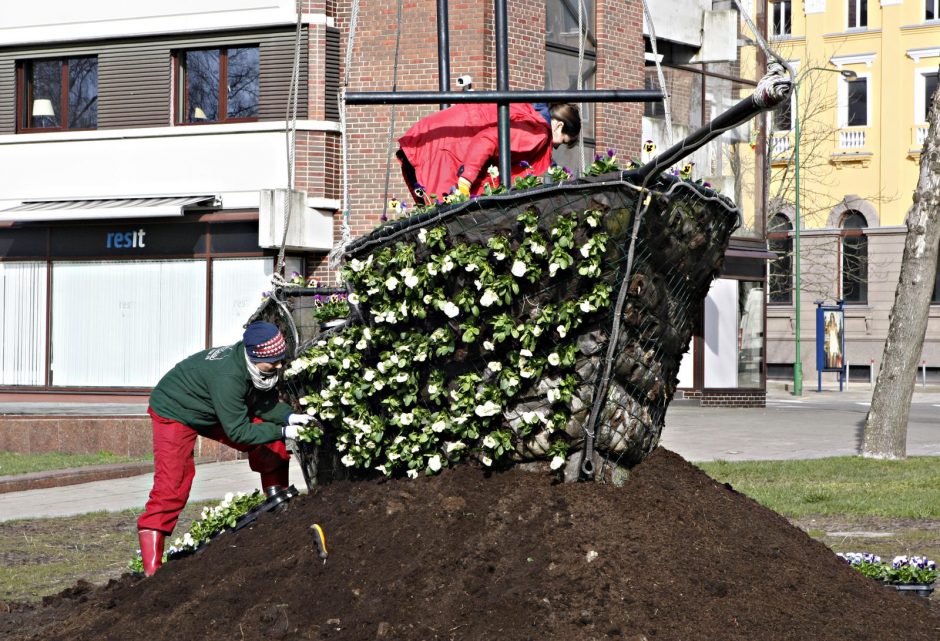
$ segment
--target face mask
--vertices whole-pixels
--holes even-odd
[[[270,372],[263,372],[259,370],[256,364],[249,360],[247,354],[245,355],[248,371],[252,380],[253,387],[261,391],[266,391],[271,389],[276,385],[278,378],[279,370],[275,370]]]

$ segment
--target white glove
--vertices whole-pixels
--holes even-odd
[[[282,434],[283,438],[296,440],[298,436],[299,427],[296,425],[289,425],[282,427]]]
[[[303,426],[308,424],[313,418],[313,417],[307,414],[297,414],[293,413],[289,415],[287,420],[289,426],[294,426],[298,425]]]

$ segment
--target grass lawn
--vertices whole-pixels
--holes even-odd
[[[61,453],[25,454],[4,451],[0,451],[0,476],[9,476],[37,472],[95,465],[132,462],[152,460],[152,456],[136,458],[118,456],[108,452],[101,452],[94,454],[71,454]]]
[[[905,460],[885,461],[851,457],[835,457],[812,460],[727,462],[721,461],[697,464],[709,476],[723,483],[729,483],[738,491],[786,517],[798,518],[810,515],[871,516],[894,518],[940,519],[940,457],[911,457]]]

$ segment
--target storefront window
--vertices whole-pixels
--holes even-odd
[[[44,385],[46,351],[46,326],[47,274],[45,262],[0,262],[0,385]]]
[[[274,258],[235,258],[231,259],[213,259],[212,264],[212,320],[211,345],[216,346],[232,344],[241,340],[244,324],[257,309],[262,301],[262,294],[271,288],[271,277],[274,265]],[[288,257],[285,263],[285,273],[289,277],[292,271],[300,272],[300,259]]]
[[[738,387],[747,388],[760,387],[763,367],[764,316],[764,294],[763,283],[750,281],[738,281]]]
[[[164,373],[183,358],[205,347],[206,291],[206,265],[204,260],[178,260],[168,261],[143,260],[137,261],[81,262],[53,262],[52,315],[52,356],[51,383],[58,386],[152,387]]]

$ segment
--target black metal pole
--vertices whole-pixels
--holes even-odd
[[[508,92],[509,86],[508,41],[507,11],[506,0],[495,0],[495,21],[496,85],[497,92]],[[505,100],[498,103],[498,145],[500,180],[501,184],[507,187],[511,186],[511,164],[509,103]]]
[[[572,90],[525,90],[503,91],[442,92],[429,91],[381,92],[351,92],[346,94],[346,103],[352,105],[421,104],[435,104],[445,100],[453,104],[460,103],[496,103],[551,102],[662,102],[662,92],[654,90],[585,90],[580,91]]]
[[[437,0],[437,27],[438,49],[439,86],[440,92],[450,92],[449,28],[448,5],[447,0]],[[441,109],[447,108],[449,104],[440,104]]]

